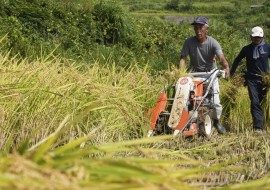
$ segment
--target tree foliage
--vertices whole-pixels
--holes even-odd
[[[103,63],[114,62],[122,66],[126,67],[133,63],[148,64],[155,70],[160,70],[165,69],[172,64],[177,64],[179,57],[179,52],[184,40],[194,34],[188,22],[182,22],[178,24],[165,22],[161,16],[151,14],[140,17],[130,14],[122,6],[120,2],[111,1],[79,0],[75,1],[65,0],[58,1],[54,0],[11,0],[0,2],[0,18],[1,26],[0,35],[3,36],[7,35],[2,45],[14,55],[18,54],[23,57],[35,58],[42,54],[50,54],[53,50],[55,54],[65,57],[92,63],[95,60],[103,60]],[[246,39],[245,33],[241,37],[240,33],[256,25],[265,26],[265,34],[269,25],[268,13],[269,7],[267,3],[258,11],[245,8],[247,4],[240,4],[234,1],[226,3],[230,5],[238,5],[225,7],[216,5],[212,7],[202,1],[184,1],[172,0],[166,3],[182,13],[195,13],[203,11],[213,13],[225,13],[217,16],[213,15],[210,19],[211,23],[210,34],[220,41],[225,53],[231,61]],[[219,22],[211,22],[219,19]]]

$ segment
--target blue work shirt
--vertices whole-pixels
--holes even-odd
[[[270,45],[265,43],[263,46],[264,51],[265,53],[260,55],[260,57],[256,59],[253,58],[253,51],[255,47],[255,45],[251,44],[244,46],[238,55],[235,59],[231,68],[230,75],[231,73],[231,77],[234,74],[239,64],[243,58],[246,58],[246,79],[253,80],[261,80],[262,73],[265,72],[269,71],[269,67],[268,58],[270,58]]]

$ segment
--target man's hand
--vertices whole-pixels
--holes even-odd
[[[229,80],[230,78],[230,69],[228,68],[226,68],[224,69],[225,73],[225,79]]]
[[[219,54],[219,59],[221,64],[223,67],[225,71],[225,77],[228,81],[230,77],[230,72],[229,65],[224,55],[222,53],[220,56]]]

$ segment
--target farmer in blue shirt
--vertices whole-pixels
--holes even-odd
[[[269,72],[268,58],[270,58],[270,45],[264,42],[264,33],[261,27],[255,26],[257,27],[252,28],[251,34],[250,36],[252,43],[246,46],[244,46],[234,61],[230,71],[231,77],[234,74],[239,64],[243,58],[246,58],[246,69],[245,82],[248,88],[249,96],[251,103],[251,112],[253,120],[253,129],[257,132],[261,133],[263,130],[264,120],[264,116],[262,108],[261,103],[267,92],[267,88],[263,85],[262,80],[262,74],[265,72]]]

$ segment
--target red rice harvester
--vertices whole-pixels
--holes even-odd
[[[186,77],[182,77],[178,79],[177,83],[171,87],[164,90],[160,93],[156,106],[150,109],[151,119],[151,129],[149,130],[147,135],[148,137],[163,134],[173,134],[174,136],[181,134],[186,137],[197,135],[197,134],[207,136],[205,137],[210,137],[212,133],[212,128],[213,120],[212,118],[214,105],[213,100],[213,87],[215,79],[220,77],[225,78],[225,71],[223,70],[215,69],[209,72],[202,72],[190,73],[190,76]]]

